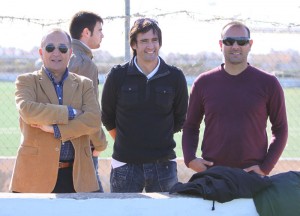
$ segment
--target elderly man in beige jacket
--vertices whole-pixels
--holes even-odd
[[[15,95],[16,103],[20,116],[21,142],[18,152],[11,182],[10,190],[14,192],[41,193],[61,193],[84,192],[91,192],[99,190],[93,164],[89,136],[99,130],[101,123],[99,106],[94,93],[92,81],[82,76],[69,72],[67,66],[72,53],[70,36],[65,32],[60,29],[53,29],[43,37],[39,51],[43,64],[41,69],[32,73],[28,73],[18,76],[16,83],[16,91]],[[96,149],[100,150],[106,147],[106,141],[101,140],[100,138],[94,142]]]

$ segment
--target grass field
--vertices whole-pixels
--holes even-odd
[[[18,114],[16,110],[14,98],[14,83],[8,82],[0,82],[0,114],[1,112],[0,119],[1,124],[0,131],[0,156],[15,156],[17,149],[19,145],[20,135],[18,124]],[[289,135],[288,144],[283,154],[283,157],[288,158],[300,157],[300,99],[300,88],[288,88],[284,89],[285,93],[287,110],[288,114],[289,130]],[[101,157],[110,157],[112,152],[113,141],[107,133],[107,136],[109,144],[107,149],[102,153]],[[175,134],[175,138],[177,145],[176,150],[178,158],[182,156],[181,145],[181,133]],[[202,137],[203,128],[201,128],[200,137]],[[100,85],[99,90],[101,91],[102,87]]]

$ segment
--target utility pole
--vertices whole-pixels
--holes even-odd
[[[125,55],[124,59],[125,61],[129,61],[130,59],[130,51],[129,38],[130,22],[130,0],[125,0]]]

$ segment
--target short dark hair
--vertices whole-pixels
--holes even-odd
[[[79,11],[73,16],[69,27],[69,30],[72,38],[80,40],[79,39],[81,38],[81,34],[85,28],[88,28],[91,32],[93,35],[94,28],[97,22],[99,22],[103,24],[103,19],[98,15],[92,12],[86,11]]]
[[[222,28],[221,34],[221,38],[222,40],[224,36],[224,32],[225,28],[230,27],[234,27],[232,26],[236,27],[240,27],[245,28],[248,34],[249,39],[250,37],[250,29],[244,24],[238,21],[233,21],[227,24]]]
[[[135,21],[130,31],[130,45],[132,48],[132,45],[137,43],[137,35],[140,33],[145,33],[149,31],[149,30],[153,30],[153,32],[157,34],[159,42],[159,45],[162,46],[162,34],[161,30],[158,25],[158,23],[156,20],[148,18],[140,18]],[[132,49],[133,51],[133,55],[136,56],[136,50]]]

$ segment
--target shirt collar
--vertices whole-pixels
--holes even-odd
[[[54,78],[51,72],[45,67],[44,66],[44,70],[49,78],[52,82],[52,83],[57,84],[63,84],[63,83],[68,76],[69,72],[68,73],[68,68],[66,68],[66,71],[64,73],[60,82],[56,83]]]
[[[152,72],[150,72],[147,76],[146,74],[147,78],[148,79],[149,79],[155,75],[159,68],[160,64],[160,59],[158,56],[158,63],[157,65]],[[136,62],[137,57],[135,55],[134,59],[134,63],[136,67],[137,67],[140,72],[144,74],[141,68],[138,66],[137,61]]]
[[[82,45],[90,51],[92,52],[92,50],[83,42],[79,40],[78,40]]]

